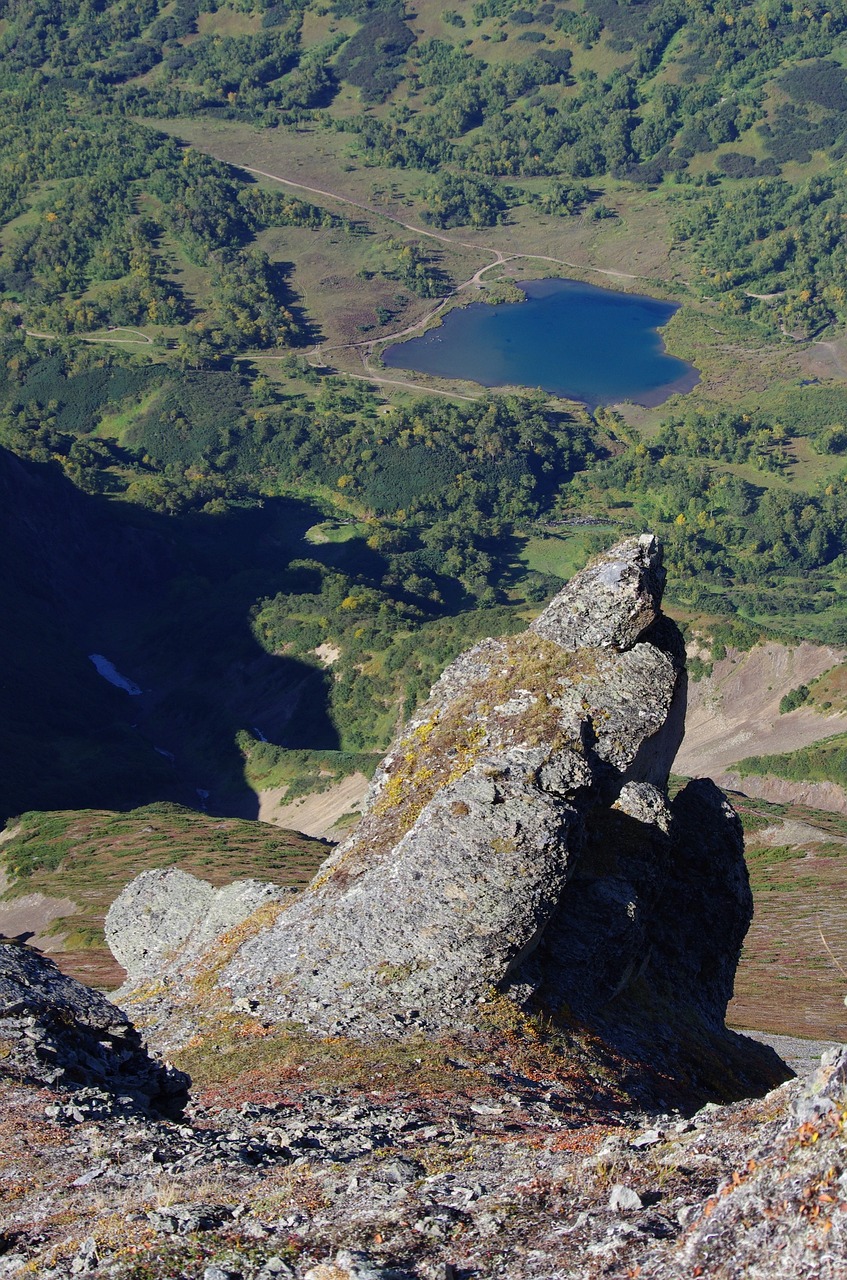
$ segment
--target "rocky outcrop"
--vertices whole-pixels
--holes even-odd
[[[247,1001],[268,1021],[298,1020],[314,1030],[361,1034],[470,1025],[505,996],[567,1028],[586,1028],[640,1061],[727,1094],[778,1079],[777,1059],[724,1032],[723,1020],[740,949],[752,912],[738,820],[711,783],[694,783],[672,802],[667,795],[668,772],[683,735],[686,681],[681,634],[660,611],[664,575],[658,545],[649,535],[622,542],[572,579],[524,635],[480,643],[449,666],[375,774],[363,820],[291,906],[227,939],[213,960],[218,997]],[[131,886],[132,911],[156,914],[156,884]],[[182,961],[168,971],[175,988],[180,986]],[[115,921],[131,899],[116,904]]]
[[[594,559],[570,586],[556,596],[533,624],[531,630],[554,641],[560,647],[573,650],[588,647],[612,648],[620,652],[632,648],[658,618],[665,581],[665,574],[655,540],[649,534],[639,539],[633,539]]]
[[[178,961],[181,967],[196,959],[209,949],[221,935],[266,904],[286,900],[294,890],[250,879],[236,881],[217,889],[206,882],[177,868],[147,870],[133,880],[110,907],[105,924],[106,938],[114,956],[127,972],[130,982],[154,976]]]
[[[707,1276],[719,1280],[793,1280],[804,1275],[821,1280],[840,1280],[847,1272],[847,1174],[844,1170],[843,1130],[847,1104],[847,1048],[837,1045],[823,1055],[818,1073],[800,1089],[795,1085],[787,1115],[760,1127],[744,1164],[723,1181],[708,1200],[690,1215],[691,1230],[668,1258],[655,1253],[644,1261],[642,1273],[656,1280],[676,1280],[681,1276]]]
[[[188,1077],[148,1055],[137,1032],[126,1015],[101,994],[62,974],[53,962],[32,949],[19,944],[0,942],[0,1076],[74,1091],[90,1089],[104,1090],[118,1097],[124,1106],[148,1108],[170,1115],[178,1114],[187,1099]]]
[[[453,1079],[416,1091],[390,1086],[386,1048],[405,1056],[408,1045],[379,1045],[374,1050],[378,1081],[350,1054],[343,1084],[322,1085],[280,1052],[270,1076],[271,1059],[193,1100],[179,1126],[154,1117],[115,1115],[93,1089],[55,1100],[45,1088],[4,1087],[0,1147],[5,1192],[0,1210],[0,1279],[68,1280],[89,1275],[119,1280],[182,1275],[201,1280],[436,1280],[453,1276],[489,1280],[624,1280],[689,1280],[844,1280],[847,1233],[842,1115],[847,1107],[844,1052],[829,1052],[822,1077],[802,1087],[798,1080],[758,1101],[706,1107],[691,1116],[622,1109],[597,1080],[580,1089],[570,1069],[552,1079],[536,1070],[505,1071],[503,1061],[453,1059]],[[344,1062],[336,1041],[320,1047]],[[216,1071],[235,1065],[219,1055]]]

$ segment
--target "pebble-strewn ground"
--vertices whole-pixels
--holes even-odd
[[[843,1155],[844,1063],[831,1099],[796,1101],[802,1089],[796,1081],[757,1101],[705,1108],[692,1117],[598,1110],[555,1089],[492,1067],[486,1086],[461,1094],[428,1097],[379,1088],[321,1093],[295,1084],[245,1102],[221,1088],[190,1104],[184,1120],[170,1123],[117,1107],[110,1096],[92,1088],[69,1095],[17,1084],[5,1086],[0,1138],[0,1191],[3,1201],[0,1277],[62,1280],[79,1274],[131,1280],[272,1280],[388,1280],[392,1276],[437,1280],[594,1280],[628,1277],[812,1276],[832,1280],[846,1277],[847,1177]],[[739,1271],[738,1224],[731,1215],[741,1200],[745,1228],[755,1224],[760,1270],[749,1257]],[[795,1270],[780,1270],[780,1251]]]

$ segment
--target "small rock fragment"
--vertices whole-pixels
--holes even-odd
[[[609,1209],[618,1213],[635,1211],[643,1209],[643,1203],[638,1193],[623,1184],[615,1184],[612,1189],[609,1200]]]
[[[267,1259],[259,1273],[259,1277],[263,1280],[286,1280],[294,1274],[289,1266],[279,1257],[275,1255]]]
[[[86,1186],[99,1177],[109,1168],[109,1161],[104,1161],[99,1165],[87,1171],[72,1182],[71,1186],[78,1187],[82,1187]]]
[[[88,1237],[81,1245],[71,1263],[71,1274],[76,1275],[82,1275],[96,1272],[98,1265],[98,1253],[96,1241],[93,1237]]]
[[[416,1181],[423,1173],[422,1167],[414,1161],[400,1157],[383,1162],[376,1170],[374,1174],[374,1180],[394,1186],[407,1186]]]
[[[658,1130],[652,1129],[644,1132],[637,1136],[629,1145],[633,1148],[638,1149],[654,1145],[662,1141],[662,1135]]]

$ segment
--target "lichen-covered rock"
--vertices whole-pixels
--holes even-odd
[[[637,1058],[654,1048],[657,1068],[697,1076],[697,1059],[711,1059],[711,1079],[774,1082],[774,1062],[728,1038],[722,1023],[751,906],[737,820],[711,784],[694,785],[672,804],[667,795],[668,772],[683,735],[686,681],[682,637],[660,610],[664,575],[654,538],[629,538],[576,575],[525,634],[478,644],[451,664],[395,742],[375,775],[362,821],[291,905],[227,942],[213,961],[219,999],[249,1000],[265,1020],[296,1020],[318,1031],[396,1033],[408,1025],[436,1029],[471,1022],[495,991],[568,1027],[577,1022]],[[131,885],[111,913],[114,922],[137,910],[145,895]],[[166,971],[175,981],[184,966],[185,952]]]
[[[207,951],[222,934],[267,903],[284,900],[293,890],[250,879],[238,880],[217,889],[206,882],[177,868],[146,870],[132,881],[110,907],[105,924],[107,942],[115,957],[126,970],[131,982],[156,975],[172,964],[185,965]]]
[[[169,1115],[177,1114],[187,1099],[188,1076],[149,1056],[127,1016],[100,993],[63,974],[52,961],[28,947],[15,943],[0,942],[0,1076],[65,1089],[99,1088],[122,1097],[124,1104],[145,1106]]]
[[[560,647],[574,649],[589,647],[613,648],[619,651],[631,649],[658,617],[666,577],[658,544],[652,535],[646,534],[636,539],[629,539],[597,557],[556,596],[533,624],[531,630],[556,642]]]
[[[799,1276],[822,1280],[842,1280],[847,1273],[847,1175],[844,1170],[844,1127],[847,1114],[847,1048],[838,1045],[823,1055],[820,1069],[803,1090],[795,1093],[787,1119],[782,1115],[757,1131],[742,1163],[726,1169],[726,1177],[713,1196],[687,1219],[687,1235],[666,1258],[655,1254],[644,1261],[643,1274],[658,1280],[676,1280],[681,1276],[701,1276],[716,1280],[798,1280]]]
[[[571,582],[525,635],[479,644],[449,667],[390,751],[375,778],[362,823],[326,863],[311,887],[271,927],[250,939],[222,970],[221,981],[237,995],[257,997],[268,1010],[326,1028],[390,1026],[407,1021],[443,1026],[509,980],[538,945],[583,857],[590,816],[609,809],[629,786],[663,784],[681,737],[684,708],[683,652],[676,629],[658,619],[662,577],[655,541],[631,538]],[[626,974],[632,963],[611,948],[599,929],[596,949]],[[589,642],[578,646],[579,629],[587,629]]]

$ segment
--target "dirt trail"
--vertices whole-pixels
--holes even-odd
[[[517,252],[507,254],[493,246],[467,241],[406,222],[383,210],[352,199],[339,193],[316,187],[246,165],[233,165],[243,171],[290,187],[324,197],[391,223],[413,233],[442,243],[493,255],[493,261],[476,270],[471,277],[456,286],[433,310],[416,322],[394,333],[382,335],[378,338],[329,346],[318,343],[310,354],[322,363],[325,352],[361,348],[366,352],[363,361],[366,375],[349,375],[374,382],[428,391],[432,390],[411,382],[400,382],[379,376],[370,369],[367,358],[379,346],[409,337],[421,331],[438,316],[452,298],[468,288],[481,285],[482,275],[493,268],[519,259],[551,263],[574,270],[591,272],[615,279],[632,282],[644,278],[630,273],[580,264],[546,255]],[[450,393],[440,392],[455,398],[470,400],[478,397],[454,396]]]
[[[117,326],[108,328],[107,337],[99,334],[74,334],[81,341],[93,343],[107,343],[119,345],[150,345],[154,344],[154,339],[141,330],[124,326]],[[29,337],[47,340],[56,340],[64,335],[28,329],[24,329],[24,333]],[[135,338],[115,338],[110,335],[119,332],[134,333],[139,335]]]
[[[847,657],[844,650],[804,642],[792,647],[774,643],[759,645],[745,654],[730,650],[724,659],[715,663],[711,677],[689,684],[689,703],[686,721],[686,735],[673,767],[675,772],[690,776],[717,776],[748,755],[789,752],[847,729],[847,714],[821,715],[804,706],[783,716],[779,712],[779,701],[790,690],[810,681]]]
[[[427,395],[440,395],[454,400],[456,399],[468,402],[474,402],[483,397],[479,396],[469,396],[426,386],[415,382],[388,378],[371,373],[365,374],[347,373],[343,376],[372,383],[383,384],[421,392]]]
[[[290,187],[316,194],[391,222],[416,234],[437,240],[444,243],[493,254],[495,261],[482,268],[458,289],[477,281],[480,275],[495,265],[516,259],[529,259],[548,262],[578,270],[585,270],[617,279],[635,281],[644,277],[614,269],[607,269],[580,264],[546,255],[519,252],[506,254],[492,246],[464,240],[405,222],[384,210],[354,200],[339,193],[315,187],[246,165],[232,166]]]
[[[359,202],[335,192],[315,187],[246,165],[235,165],[232,167],[278,182],[283,185],[302,190],[331,199],[337,202],[391,222],[414,233],[446,243],[483,251],[499,254],[500,251],[469,242],[408,223],[378,208]]]

